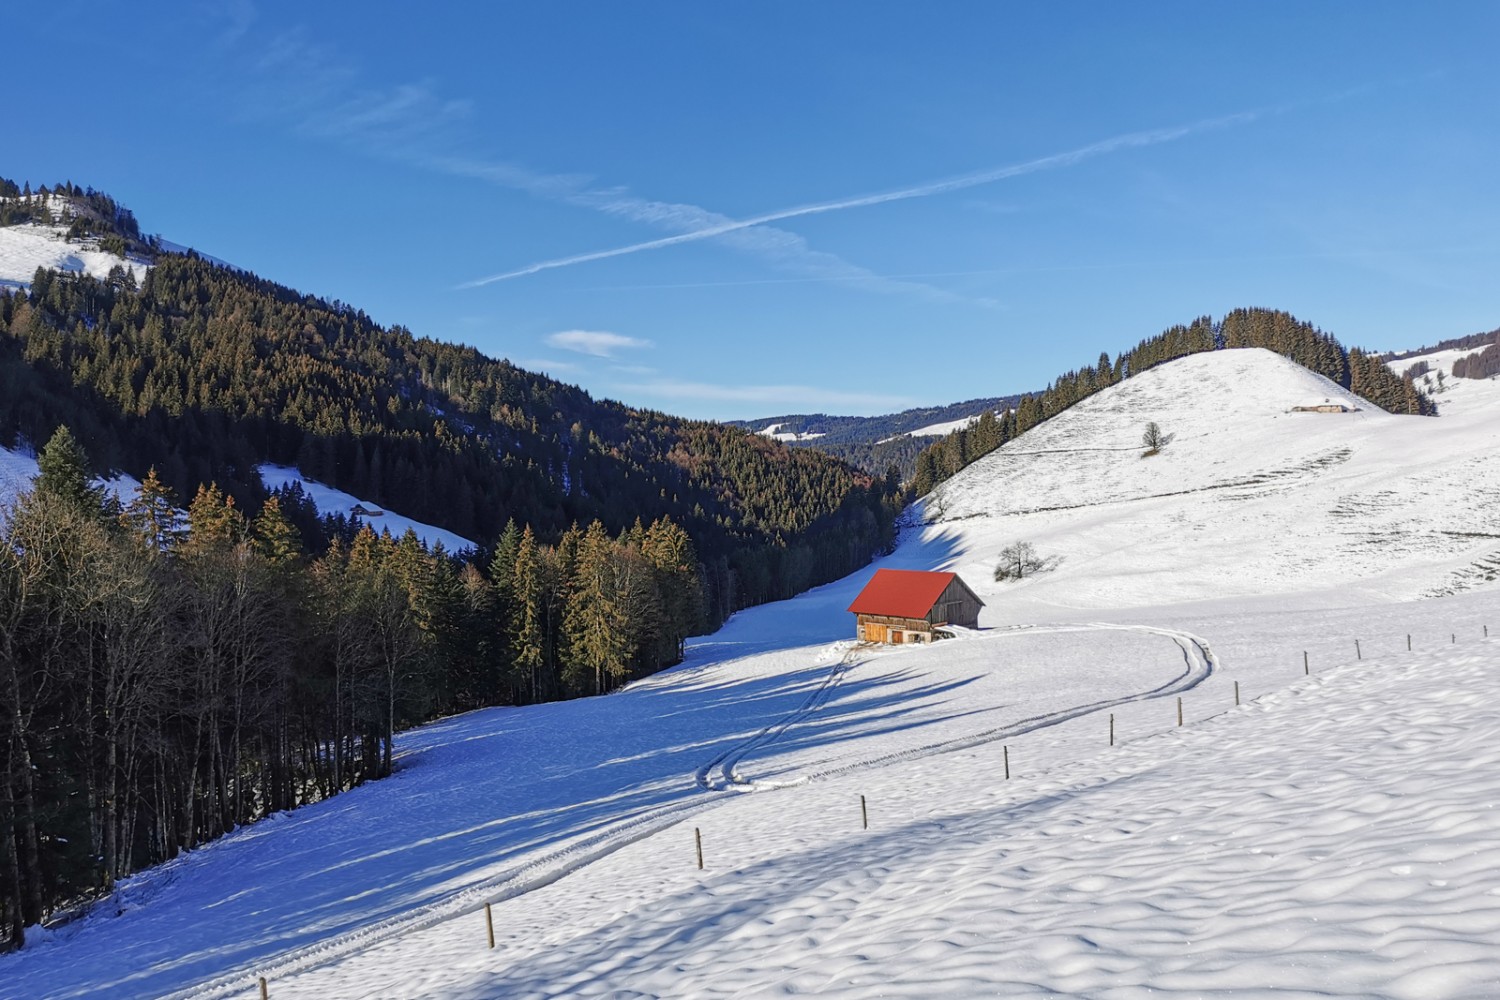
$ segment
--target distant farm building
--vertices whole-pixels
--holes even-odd
[[[879,569],[847,610],[857,616],[857,638],[865,642],[894,643],[930,642],[936,637],[935,628],[948,624],[974,628],[983,603],[955,573]]]
[[[356,518],[363,517],[370,518],[383,516],[384,511],[378,508],[367,506],[363,504],[357,503],[351,507],[350,512],[351,517]]]
[[[1342,413],[1353,412],[1356,408],[1343,402],[1336,402],[1325,398],[1322,402],[1296,406],[1292,407],[1292,412]]]

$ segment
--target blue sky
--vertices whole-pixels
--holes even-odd
[[[796,3],[237,3],[133,5],[94,1],[31,10],[24,43],[7,44],[8,121],[0,174],[37,183],[68,179],[115,194],[152,230],[302,290],[356,304],[382,322],[478,347],[615,399],[691,416],[734,418],[793,412],[869,413],[1040,388],[1057,374],[1196,316],[1251,304],[1287,309],[1358,346],[1400,348],[1500,326],[1500,77],[1492,67],[1500,4]]]

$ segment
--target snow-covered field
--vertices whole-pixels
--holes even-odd
[[[367,523],[378,533],[389,531],[392,536],[399,538],[408,530],[412,530],[428,547],[441,543],[450,554],[479,547],[474,541],[441,528],[397,514],[327,485],[305,477],[295,468],[270,464],[263,464],[257,467],[266,489],[271,490],[296,482],[301,482],[305,493],[313,502],[320,515],[342,514],[348,517],[357,506],[373,513],[369,516],[361,515],[359,519]]]
[[[28,288],[37,268],[42,267],[63,271],[86,273],[96,278],[104,278],[114,266],[124,266],[133,273],[137,281],[143,280],[150,264],[135,258],[124,259],[99,249],[97,239],[66,240],[66,227],[31,224],[0,227],[0,289]]]
[[[779,423],[772,423],[757,432],[774,440],[785,442],[792,442],[812,440],[827,436],[822,432],[784,432],[779,429],[785,424]]]
[[[932,424],[906,432],[906,436],[913,437],[939,436],[943,438],[954,431],[972,426],[978,422],[981,415],[974,415],[954,420]]]
[[[402,735],[393,778],[256,825],[127,882],[91,915],[0,960],[0,996],[254,996],[262,974],[273,998],[954,996],[1490,998],[1500,994],[1500,772],[1500,590],[1474,570],[1500,546],[1500,382],[1454,385],[1438,420],[1380,414],[1288,414],[1288,407],[1340,391],[1265,351],[1235,351],[1184,359],[1125,382],[1022,437],[949,481],[882,567],[956,569],[987,602],[979,631],[931,647],[857,648],[846,607],[875,567],[788,601],[749,610],[690,646],[687,663],[599,699],[471,713]],[[999,546],[1017,539],[1064,558],[1051,572],[1008,585],[991,579]],[[1158,457],[1139,458],[1145,420],[1177,436]],[[487,948],[482,903],[492,902],[497,948]]]

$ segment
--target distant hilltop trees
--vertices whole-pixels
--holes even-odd
[[[146,244],[134,214],[103,192],[81,187],[68,180],[49,189],[45,184],[33,191],[29,182],[20,184],[0,176],[0,226],[34,223],[54,225],[68,224],[70,238],[94,236],[117,243],[122,257],[126,247],[133,249]]]
[[[912,490],[920,497],[971,463],[1052,416],[1106,388],[1150,368],[1189,355],[1227,348],[1264,348],[1289,358],[1392,413],[1435,415],[1436,407],[1409,375],[1397,376],[1376,353],[1344,347],[1332,336],[1284,311],[1245,307],[1230,312],[1217,322],[1205,315],[1186,325],[1177,325],[1112,359],[1104,352],[1096,363],[1061,375],[1041,393],[1023,396],[1015,409],[998,418],[987,415],[970,428],[957,430],[918,455]]]
[[[1453,376],[1459,378],[1484,379],[1500,374],[1500,329],[1492,333],[1492,342],[1482,350],[1455,360],[1452,370]]]

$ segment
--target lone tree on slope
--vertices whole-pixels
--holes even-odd
[[[1047,561],[1039,557],[1033,545],[1028,542],[1015,542],[1001,550],[994,576],[995,580],[1000,581],[1023,578],[1050,568]]]
[[[1172,436],[1164,434],[1156,422],[1152,421],[1147,424],[1142,437],[1142,444],[1147,450],[1142,457],[1148,457],[1156,454],[1170,442]]]

